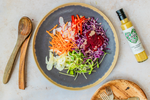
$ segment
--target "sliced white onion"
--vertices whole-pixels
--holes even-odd
[[[47,64],[46,68],[47,66],[47,70],[51,70],[53,66],[53,65],[54,64],[51,63]]]
[[[59,17],[59,25],[62,26],[65,24],[64,21],[63,17]]]
[[[71,27],[71,22],[68,22],[68,26]]]
[[[60,27],[55,29],[57,30],[55,31],[61,32],[62,28]]]
[[[65,64],[66,59],[65,58],[65,57],[61,58],[56,62],[59,64]]]
[[[50,56],[49,61],[47,61],[47,57],[46,56],[46,61],[47,67],[46,65],[47,69],[47,70],[51,70],[53,66],[54,62],[54,57],[51,51],[49,53],[49,58]]]
[[[56,29],[54,29],[53,32],[54,36],[56,33]]]
[[[62,71],[63,70],[65,66],[61,64],[58,64],[57,62],[56,69],[59,69],[57,70]]]
[[[46,58],[45,63],[48,64],[47,55],[46,57],[45,60]]]

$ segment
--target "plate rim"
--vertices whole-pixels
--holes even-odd
[[[112,71],[114,68],[118,58],[119,52],[119,46],[118,37],[115,29],[113,25],[110,20],[109,20],[105,14],[98,9],[90,5],[84,3],[73,2],[71,3],[62,4],[62,5],[56,7],[47,13],[38,24],[34,32],[34,35],[32,43],[32,48],[34,59],[38,68],[45,78],[51,82],[52,83],[59,87],[69,90],[81,90],[93,87],[97,85],[103,81]],[[35,51],[36,53],[35,47],[35,43],[37,34],[41,25],[50,14],[57,10],[61,8],[65,7],[67,6],[80,6],[84,7],[89,8],[94,11],[101,15],[106,21],[109,25],[114,35],[114,40],[116,44],[116,49],[113,62],[112,63],[110,67],[106,73],[100,78],[95,82],[91,84],[81,87],[68,87],[57,83],[47,76],[41,68],[38,62],[37,57]]]

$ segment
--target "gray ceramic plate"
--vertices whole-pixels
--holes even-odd
[[[33,52],[35,60],[39,69],[44,76],[51,82],[58,86],[66,89],[75,90],[79,90],[88,88],[96,85],[105,79],[110,73],[113,69],[116,63],[118,56],[119,51],[119,47],[117,35],[113,26],[107,17],[100,11],[94,7],[91,6],[86,4],[80,3],[68,3],[70,4],[65,4],[58,7],[49,12],[41,21],[37,27],[34,35],[33,46]],[[104,28],[104,30],[107,30],[106,35],[108,36],[109,40],[109,45],[106,47],[110,48],[110,54],[107,55],[103,61],[100,66],[100,68],[96,69],[96,72],[95,72],[90,75],[86,75],[87,77],[87,79],[85,79],[83,75],[79,75],[79,76],[74,82],[74,78],[72,77],[67,76],[59,74],[59,72],[58,70],[54,68],[50,71],[46,70],[45,57],[49,55],[49,45],[50,37],[46,32],[46,30],[49,30],[55,26],[58,22],[59,17],[61,16],[63,17],[65,22],[70,21],[71,19],[71,15],[76,15],[76,14],[85,16],[86,17],[93,17],[98,18],[98,22],[101,22]]]

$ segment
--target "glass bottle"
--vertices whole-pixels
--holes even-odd
[[[123,31],[123,33],[124,33],[127,40],[135,57],[138,62],[142,62],[148,59],[148,57],[144,49],[137,33],[136,34],[136,30],[135,30],[133,25],[132,25],[131,21],[129,21],[124,12],[123,9],[119,9],[119,10],[115,12],[117,13],[121,23],[121,27]]]

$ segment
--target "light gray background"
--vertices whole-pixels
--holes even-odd
[[[150,54],[150,15],[149,10],[150,0],[1,0],[0,3],[0,100],[90,100],[95,91],[103,84],[108,81],[116,79],[124,79],[132,81],[139,85],[145,92],[149,100],[150,98],[150,64],[150,59],[142,63],[137,63],[134,56],[130,49],[128,44],[121,30],[119,20],[115,11],[121,8],[123,8],[130,20],[131,20],[137,31],[145,48],[148,55]],[[18,87],[18,82],[19,60],[19,54],[17,57],[14,70],[10,80],[5,86],[2,82],[3,75],[5,67],[15,45],[17,40],[18,29],[18,25],[19,19],[23,16],[27,16],[31,19],[33,19],[34,29],[40,21],[49,11],[58,6],[65,3],[69,3],[70,2],[80,2],[92,5],[100,10],[110,19],[114,26],[118,35],[120,46],[119,58],[115,67],[111,74],[101,83],[94,87],[85,90],[77,91],[72,91],[63,89],[56,86],[51,83],[42,75],[37,67],[33,57],[32,46],[33,34],[30,42],[28,51],[27,56],[27,84],[27,88],[24,90],[20,90]]]

